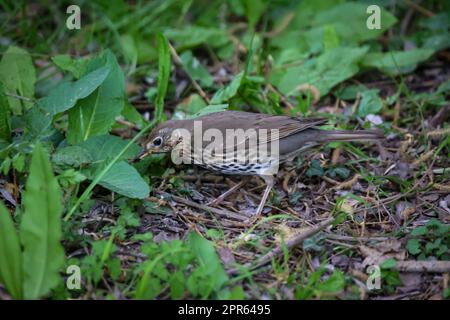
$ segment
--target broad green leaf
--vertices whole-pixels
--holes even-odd
[[[372,67],[377,68],[382,71],[388,74],[392,75],[396,75],[410,72],[414,70],[417,66],[417,64],[426,60],[435,52],[429,49],[414,49],[407,51],[394,51],[383,53],[370,53],[366,55],[362,61],[362,65],[368,67]]]
[[[213,286],[214,290],[218,290],[228,281],[228,277],[225,272],[218,256],[213,245],[207,240],[196,233],[195,232],[191,232],[188,237],[189,245],[194,255],[198,260],[200,265],[204,267],[207,271],[209,275],[211,275],[214,282]]]
[[[339,46],[339,38],[336,31],[334,26],[332,25],[325,25],[324,28],[323,38],[323,42],[324,50],[327,51],[331,49],[333,49]]]
[[[193,79],[199,82],[202,86],[206,87],[210,87],[213,83],[213,79],[206,68],[201,64],[197,58],[193,56],[191,51],[185,51],[180,57],[182,63],[185,70],[189,75]]]
[[[144,127],[147,122],[144,118],[141,113],[139,113],[133,105],[126,101],[124,107],[122,111],[122,116],[127,120],[141,127]]]
[[[107,133],[115,121],[115,118],[120,115],[124,105],[125,97],[125,86],[123,73],[114,55],[108,50],[89,61],[86,68],[86,75],[106,65],[110,70],[109,74],[100,86],[87,97],[78,101],[75,106],[69,110],[69,124],[67,136],[69,143],[74,144],[87,140],[90,137]]]
[[[75,106],[78,100],[88,97],[91,94],[104,82],[111,70],[111,66],[106,65],[86,74],[80,79],[74,82],[63,82],[53,89],[48,96],[38,100],[37,106],[47,113],[48,113],[50,117],[56,114],[67,110]]]
[[[120,41],[122,50],[127,62],[133,65],[136,65],[138,58],[139,53],[136,42],[131,34],[125,34],[120,37]]]
[[[34,98],[34,87],[36,80],[36,73],[30,56],[26,50],[16,47],[10,46],[3,55],[3,56],[0,62],[0,80],[4,86],[5,92],[13,95],[20,96],[20,98],[9,96],[7,98],[11,111],[15,114],[21,114],[26,110],[30,108],[33,104],[33,102],[29,100]]]
[[[377,38],[396,23],[397,19],[382,7],[380,7],[381,11],[381,29],[369,29],[366,24],[369,16],[366,11],[368,6],[367,4],[352,2],[347,2],[345,3],[339,4],[321,12],[314,16],[310,23],[313,26],[333,25],[339,38],[345,40],[348,44],[353,43],[355,44],[364,41]]]
[[[74,59],[70,56],[66,54],[61,54],[63,55],[59,55],[52,57],[52,61],[61,69],[65,71],[70,71],[68,72],[72,73],[75,78],[79,79],[84,72],[86,67],[86,60],[82,59]]]
[[[356,99],[357,95],[362,92],[368,90],[368,88],[361,84],[357,84],[359,85],[350,85],[333,91],[333,94],[340,99],[345,100],[352,100]]]
[[[93,162],[97,162],[112,158],[117,155],[120,151],[126,147],[129,142],[120,138],[116,136],[108,135],[103,135],[99,136],[93,137],[82,143],[78,145],[87,150],[92,158]],[[118,160],[131,159],[137,155],[141,148],[137,144],[133,143]]]
[[[57,165],[63,165],[73,167],[77,167],[82,165],[91,163],[94,161],[89,151],[82,147],[78,145],[76,146],[69,146],[58,149],[52,156],[52,162]]]
[[[141,199],[146,198],[149,194],[150,190],[148,185],[143,179],[134,167],[130,165],[125,161],[121,161],[114,164],[111,168],[103,177],[99,182],[99,184],[108,189],[130,198],[134,198]],[[99,166],[95,173],[99,172],[103,166]],[[92,174],[90,178],[94,179],[93,178]]]
[[[380,267],[383,269],[391,269],[397,265],[397,261],[393,258],[388,258],[381,263]]]
[[[288,27],[279,35],[271,41],[271,44],[284,50],[289,49],[294,50],[290,54],[299,56],[306,53],[319,53],[325,51],[324,45],[329,43],[329,35],[327,29],[333,28],[339,42],[347,46],[355,46],[365,41],[378,38],[382,34],[396,22],[396,18],[383,8],[381,8],[381,28],[372,30],[367,28],[366,23],[369,16],[366,12],[368,5],[354,2],[350,2],[331,0],[315,0],[313,1],[303,1],[294,9],[295,15]],[[278,24],[286,17],[283,15]]]
[[[321,13],[325,12],[333,8],[346,0],[316,0],[314,1],[304,1],[300,2],[298,6],[294,9],[295,15],[291,23],[290,27],[294,29],[303,29],[306,27],[310,26],[315,17]]]
[[[293,67],[286,70],[279,70],[272,73],[270,77],[271,82],[283,93],[287,95],[298,94],[298,86],[305,84],[309,84],[314,86],[319,90],[320,96],[326,95],[331,88],[356,74],[359,70],[358,64],[368,50],[368,47],[355,48],[339,47],[324,53],[317,58],[311,59],[306,62],[302,65],[297,67]]]
[[[51,126],[53,118],[50,114],[39,108],[37,104],[34,106],[25,113],[24,118],[26,125],[27,130],[34,136],[40,136],[48,134],[50,133],[52,128]]]
[[[412,229],[411,235],[414,236],[422,236],[427,234],[428,232],[428,228],[425,226],[421,226],[419,227],[418,227],[413,230]]]
[[[61,234],[62,192],[55,177],[46,151],[38,143],[33,151],[29,175],[23,199],[25,211],[22,218],[20,236],[24,251],[23,250],[24,298],[29,299],[36,299],[46,295],[50,290],[56,286],[61,279],[59,273],[64,263],[64,252],[61,242]]]
[[[39,99],[35,106],[28,110],[25,116],[28,129],[35,135],[45,134],[50,127],[52,122],[53,116],[58,113],[65,111],[75,106],[75,105],[79,100],[87,97],[103,83],[110,71],[109,66],[104,66],[87,74],[79,80],[72,82],[67,81],[60,84],[53,89],[48,96]]]
[[[227,101],[236,95],[244,77],[244,73],[242,72],[235,76],[235,78],[227,86],[218,90],[215,94],[211,100],[211,104],[220,104]]]
[[[382,99],[379,97],[378,92],[380,90],[374,89],[370,90],[367,90],[361,93],[361,101],[358,107],[358,114],[360,117],[364,117],[370,114],[376,114],[382,109],[383,103]]]
[[[170,56],[169,45],[167,39],[161,34],[157,34],[158,52],[159,57],[158,60],[158,73],[157,94],[155,102],[155,119],[160,122],[162,119],[164,107],[164,99],[166,95],[170,73]]]
[[[140,137],[150,129],[156,125],[156,121],[154,120],[148,124],[137,134],[127,143],[127,145],[114,156],[111,161],[106,164],[93,178],[93,181],[89,185],[64,217],[63,220],[67,222],[70,218],[80,206],[82,202],[89,198],[90,195],[95,186],[101,181],[117,162],[118,160],[122,158],[124,154],[128,151],[128,148],[132,146]]]
[[[431,31],[447,31],[450,27],[450,22],[448,18],[448,13],[446,12],[440,12],[442,13],[437,13],[432,16],[427,18],[421,19],[418,22],[418,26]]]
[[[424,48],[431,49],[435,51],[435,52],[440,51],[444,49],[446,49],[450,47],[450,32],[443,32],[443,33],[432,35],[426,38],[422,46]]]
[[[77,166],[84,164],[99,163],[112,158],[128,145],[128,141],[122,139],[116,136],[108,135],[102,135],[89,138],[88,140],[74,146],[69,146],[60,148],[53,154],[52,159],[55,163],[61,165]],[[139,146],[133,143],[119,159],[122,160],[134,158],[140,150]]]
[[[6,141],[10,141],[11,136],[10,121],[10,112],[6,95],[4,93],[4,88],[1,82],[0,83],[0,140]]]
[[[418,239],[413,238],[408,240],[407,245],[406,247],[409,253],[413,255],[417,255],[417,254],[421,253],[422,249],[421,250],[420,240]]]
[[[205,43],[214,48],[215,47],[223,46],[229,42],[228,36],[225,30],[208,27],[191,26],[187,26],[179,29],[165,29],[164,34],[169,40],[174,41],[177,46],[177,48],[182,47],[193,47]]]
[[[22,299],[22,255],[18,235],[8,210],[0,200],[0,277],[0,281],[9,292],[14,299]]]

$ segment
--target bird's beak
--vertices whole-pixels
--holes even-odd
[[[152,150],[146,150],[145,148],[131,161],[134,162],[138,162],[136,161],[141,160],[147,156],[153,153]]]

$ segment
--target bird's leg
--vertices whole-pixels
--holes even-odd
[[[264,207],[271,190],[274,184],[275,180],[273,176],[271,175],[264,175],[266,176],[261,176],[264,180],[266,184],[266,188],[263,195],[260,203],[256,212],[255,217],[259,217]]]
[[[237,190],[243,186],[248,182],[247,178],[243,178],[240,182],[236,184],[228,190],[222,194],[217,198],[214,200],[208,203],[208,205],[217,205],[221,203],[225,198],[232,194]]]

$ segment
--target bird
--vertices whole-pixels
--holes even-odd
[[[265,181],[266,187],[255,214],[258,218],[261,214],[274,183],[280,165],[295,158],[305,151],[314,147],[331,142],[340,141],[362,141],[379,140],[383,138],[382,132],[376,129],[360,130],[324,130],[319,127],[327,123],[327,118],[305,118],[239,111],[227,110],[208,114],[193,119],[175,120],[169,120],[158,125],[142,140],[143,149],[137,158],[142,159],[151,154],[158,153],[171,153],[172,161],[177,164],[187,164],[196,165],[221,174],[244,175],[255,175],[260,177]],[[218,198],[223,198],[229,194],[230,190]],[[243,184],[239,183],[238,188]]]

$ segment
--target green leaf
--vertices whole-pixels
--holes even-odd
[[[323,42],[325,51],[327,51],[331,49],[333,49],[339,46],[339,38],[333,25],[327,25],[324,27]]]
[[[245,14],[247,17],[248,23],[252,29],[253,28],[254,28],[256,24],[259,20],[266,9],[268,4],[268,2],[260,0],[244,0],[243,2],[245,9]]]
[[[92,158],[93,162],[99,162],[107,159],[112,158],[117,155],[120,151],[126,147],[129,142],[120,138],[116,136],[108,135],[102,135],[100,136],[92,137],[78,145],[87,150]],[[118,160],[130,159],[135,157],[141,149],[136,143],[132,143],[130,147],[120,156]]]
[[[134,106],[127,101],[126,100],[124,107],[122,111],[122,116],[127,120],[141,127],[144,127],[147,122],[142,115],[138,112]]]
[[[333,92],[334,95],[340,99],[347,100],[355,100],[359,92],[367,91],[368,89],[367,87],[361,84],[357,84],[359,85],[350,85],[343,88],[338,89]]]
[[[7,157],[2,161],[0,168],[1,172],[6,176],[8,173],[10,169],[11,165],[11,158]]]
[[[34,98],[34,87],[36,80],[36,73],[30,55],[23,49],[14,46],[10,46],[3,55],[3,56],[0,62],[0,80],[4,86],[5,92],[11,94],[19,96],[25,99],[8,96],[7,99],[9,103],[10,109],[14,114],[21,114],[32,106],[33,102],[29,100]]]
[[[129,142],[116,136],[108,135],[102,135],[89,138],[89,139],[75,146],[69,146],[60,148],[53,154],[52,159],[56,164],[60,165],[79,166],[83,164],[99,163],[112,158],[118,154],[123,149],[124,149]],[[140,148],[137,144],[133,143],[119,159],[122,160],[134,158],[140,150]]]
[[[390,269],[396,266],[397,262],[394,258],[390,258],[383,261],[380,266],[383,269]]]
[[[61,221],[60,216],[63,208],[61,203],[62,199],[62,193],[56,178],[53,174],[49,158],[45,150],[38,143],[33,151],[29,175],[23,199],[25,210],[22,219],[20,234],[22,244],[24,249],[23,253],[24,295],[26,299],[36,299],[45,295],[61,281],[59,272],[64,263],[64,252],[61,242]]]
[[[396,23],[397,19],[391,14],[383,8],[380,8],[381,18],[381,29],[369,29],[366,24],[369,16],[366,11],[368,5],[366,4],[354,2],[346,2],[332,7],[327,10],[323,10],[314,16],[309,23],[313,26],[317,26],[330,25],[334,27],[339,38],[344,40],[348,43],[359,43],[359,42],[377,38]]]
[[[8,210],[0,200],[0,258],[0,281],[6,288],[13,298],[18,299],[22,299],[22,263],[21,250],[18,235]]]
[[[396,18],[382,7],[381,10],[381,28],[371,30],[367,28],[366,23],[369,16],[366,12],[368,5],[355,2],[348,2],[340,0],[317,0],[313,1],[303,1],[293,10],[295,16],[285,31],[272,40],[271,44],[281,48],[290,50],[294,52],[299,56],[303,54],[319,53],[327,50],[324,46],[335,43],[335,41],[329,42],[328,28],[332,27],[340,43],[349,46],[358,46],[365,41],[378,38],[381,35],[396,22]],[[281,21],[277,21],[276,25],[281,23]]]
[[[419,236],[426,235],[428,232],[428,230],[426,226],[422,226],[418,227],[411,231],[411,235],[414,236]]]
[[[361,93],[361,101],[358,108],[358,114],[360,117],[364,117],[370,114],[377,114],[382,109],[383,103],[382,99],[380,98],[378,94],[379,90],[375,89],[371,89],[373,90],[367,90]]]
[[[10,121],[10,112],[7,97],[6,97],[3,84],[0,81],[0,140],[9,141],[10,141],[11,136]]]
[[[157,39],[159,55],[158,62],[158,75],[157,94],[155,104],[155,119],[160,122],[162,119],[164,107],[164,99],[166,95],[170,73],[170,56],[169,45],[167,39],[161,34],[157,34]]]
[[[125,147],[118,152],[112,159],[101,171],[97,173],[93,180],[78,199],[74,205],[70,209],[63,219],[64,221],[68,221],[70,218],[84,201],[88,199],[93,189],[112,168],[123,155],[127,152],[129,147],[130,147],[145,133],[150,129],[156,125],[156,121],[154,120],[149,123],[137,134],[127,143]]]
[[[86,140],[90,137],[107,133],[115,121],[115,118],[120,115],[124,105],[125,97],[125,87],[124,76],[120,67],[114,55],[108,50],[89,61],[86,68],[86,75],[107,65],[110,70],[109,74],[99,87],[94,92],[84,99],[77,101],[76,105],[69,112],[69,125],[67,135],[68,143],[75,144]]]
[[[344,179],[348,178],[350,174],[350,170],[344,167],[335,167],[337,168],[332,168],[328,169],[326,173],[331,177],[333,178],[337,176],[339,176]]]
[[[211,104],[220,104],[227,101],[236,95],[244,77],[244,72],[242,72],[237,75],[234,78],[227,86],[218,90],[215,94],[211,100]]]
[[[89,138],[88,140],[75,146],[70,146],[58,149],[53,156],[55,163],[62,165],[73,165],[78,166],[82,164],[92,164],[83,172],[89,179],[93,180],[100,170],[104,168],[105,161],[113,158],[119,154],[123,149],[127,148],[124,153],[119,156],[118,160],[123,160],[133,158],[139,153],[140,147],[133,143],[128,147],[129,142],[118,137],[109,135],[102,135]],[[148,196],[149,190],[148,186],[136,170],[136,169],[127,163],[122,161],[115,164],[98,183],[108,189],[131,198],[144,198]]]
[[[25,167],[25,155],[21,153],[17,153],[13,158],[12,165],[13,163],[13,168],[19,172],[23,172],[23,171]]]
[[[68,72],[72,73],[75,78],[79,79],[84,72],[85,72],[86,64],[86,60],[82,59],[74,59],[70,56],[66,54],[61,54],[63,55],[58,55],[51,58],[54,63],[61,69],[65,71],[70,71]]]
[[[320,161],[318,160],[313,160],[309,169],[307,170],[306,175],[309,177],[318,176],[322,176],[324,175],[324,171],[322,167],[320,165]]]
[[[67,110],[75,106],[78,100],[88,97],[91,94],[105,81],[111,70],[111,66],[106,65],[86,74],[79,80],[72,82],[67,81],[60,84],[51,91],[48,96],[38,100],[37,106],[47,113],[51,116],[56,115],[56,114]]]
[[[367,67],[373,67],[378,69],[390,75],[396,75],[410,72],[414,70],[417,66],[417,64],[426,60],[435,52],[429,49],[413,49],[415,50],[403,51],[392,51],[384,53],[370,53],[365,56],[361,64]]]
[[[419,239],[409,239],[406,247],[409,253],[413,255],[416,255],[422,252],[420,241]]]
[[[433,35],[426,38],[422,46],[424,48],[431,49],[435,51],[435,52],[440,51],[449,47],[450,47],[450,32],[447,31],[440,34]]]
[[[125,34],[120,37],[120,42],[122,50],[127,62],[133,65],[136,65],[138,58],[139,53],[136,42],[132,35],[130,34]]]
[[[193,56],[191,51],[185,51],[180,57],[182,63],[185,70],[189,75],[193,79],[200,82],[202,86],[208,87],[212,86],[213,82],[213,77],[209,73],[207,69],[199,62],[197,58]]]
[[[114,164],[111,168],[102,178],[99,182],[99,184],[108,189],[130,198],[144,199],[144,198],[148,197],[150,190],[148,185],[133,166],[124,161],[121,161]],[[92,180],[97,173],[104,167],[102,166],[98,166],[93,175],[89,176]]]
[[[208,27],[191,26],[187,26],[179,29],[166,29],[163,34],[170,40],[175,42],[177,44],[177,48],[192,47],[196,46],[203,43],[207,43],[211,47],[218,47],[226,44],[229,42],[227,34],[225,30]]]
[[[259,20],[266,9],[269,3],[261,0],[244,0],[243,2],[247,19],[251,28],[255,28],[254,27]]]
[[[290,68],[286,70],[280,70],[272,72],[270,76],[270,81],[283,93],[287,95],[299,94],[297,87],[303,84],[309,84],[315,86],[319,91],[321,97],[327,94],[331,88],[356,74],[359,70],[358,64],[368,50],[368,47],[355,48],[341,47],[330,50],[315,58],[309,60],[299,66]]]
[[[81,79],[73,82],[67,81],[63,82],[57,86],[45,97],[38,100],[35,106],[28,111],[25,116],[28,128],[34,136],[38,136],[46,133],[50,127],[54,115],[61,112],[68,110],[74,107],[79,100],[87,97],[93,93],[104,81],[108,75],[111,69],[107,64],[87,74]]]
[[[183,273],[183,272],[179,271],[179,270],[177,271],[171,275],[169,282],[171,295],[171,299],[179,299],[183,297],[185,288],[185,284],[186,280]]]
[[[335,293],[340,291],[344,289],[345,283],[345,279],[343,273],[340,271],[336,270],[324,281],[318,284],[315,289],[319,292],[326,292]]]
[[[58,149],[52,156],[52,160],[54,164],[59,165],[64,165],[72,167],[78,167],[84,164],[93,163],[93,158],[88,150],[80,146],[69,146],[62,148]]]
[[[214,291],[218,290],[228,281],[228,277],[225,272],[218,256],[212,244],[207,240],[200,236],[195,232],[191,232],[188,237],[189,244],[192,251],[194,255],[199,262],[200,266],[203,266],[209,276],[210,275],[212,278]]]

